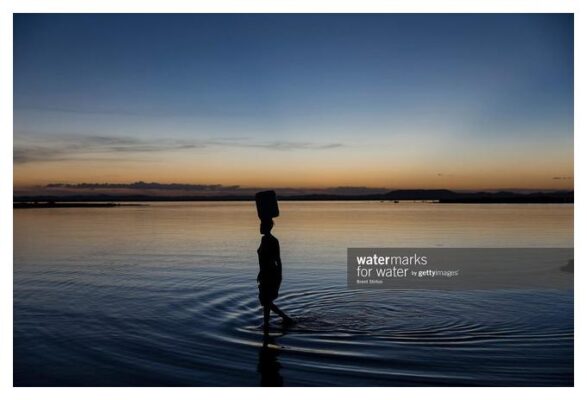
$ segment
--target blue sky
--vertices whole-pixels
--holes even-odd
[[[229,15],[198,15],[18,14],[14,18],[15,185],[63,182],[150,180],[213,184],[325,186],[347,185],[397,187],[545,187],[572,186],[573,106],[573,17],[567,14],[529,14]]]

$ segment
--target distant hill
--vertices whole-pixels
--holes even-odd
[[[527,193],[519,193],[506,191],[492,192],[456,192],[448,190],[395,190],[385,194],[385,199],[392,200],[437,201],[443,203],[574,203],[574,192],[570,191],[541,192]]]
[[[433,189],[424,189],[420,190],[397,190],[391,191],[385,194],[385,198],[391,200],[438,200],[458,198],[459,194],[450,190],[442,189],[437,190]]]

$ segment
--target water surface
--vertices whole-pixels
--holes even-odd
[[[573,385],[573,292],[550,290],[430,291],[422,290],[350,290],[346,288],[346,248],[351,247],[573,247],[573,205],[478,205],[360,202],[282,202],[274,233],[280,239],[285,277],[277,304],[299,321],[295,327],[283,329],[276,318],[269,337],[263,337],[255,279],[258,270],[256,252],[260,239],[253,202],[188,202],[184,203],[152,203],[147,207],[124,207],[109,209],[39,209],[14,211],[14,384],[20,386],[254,386],[259,385],[380,386],[427,385]]]

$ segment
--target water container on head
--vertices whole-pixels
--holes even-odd
[[[261,220],[266,219],[270,219],[279,216],[279,211],[276,193],[272,191],[265,191],[256,193],[255,198],[258,216]]]

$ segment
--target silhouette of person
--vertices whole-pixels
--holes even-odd
[[[259,351],[257,370],[260,374],[260,386],[267,387],[273,387],[284,386],[284,381],[279,371],[282,367],[277,358],[279,351],[273,339],[269,334],[264,334],[263,344]]]
[[[269,327],[270,310],[281,316],[285,324],[290,324],[294,321],[277,307],[273,302],[278,297],[280,285],[282,280],[282,262],[281,264],[279,241],[271,233],[274,224],[272,219],[262,219],[260,226],[260,232],[263,236],[258,251],[259,264],[260,270],[257,278],[259,293],[259,299],[262,306],[263,306],[264,330],[267,331]]]

